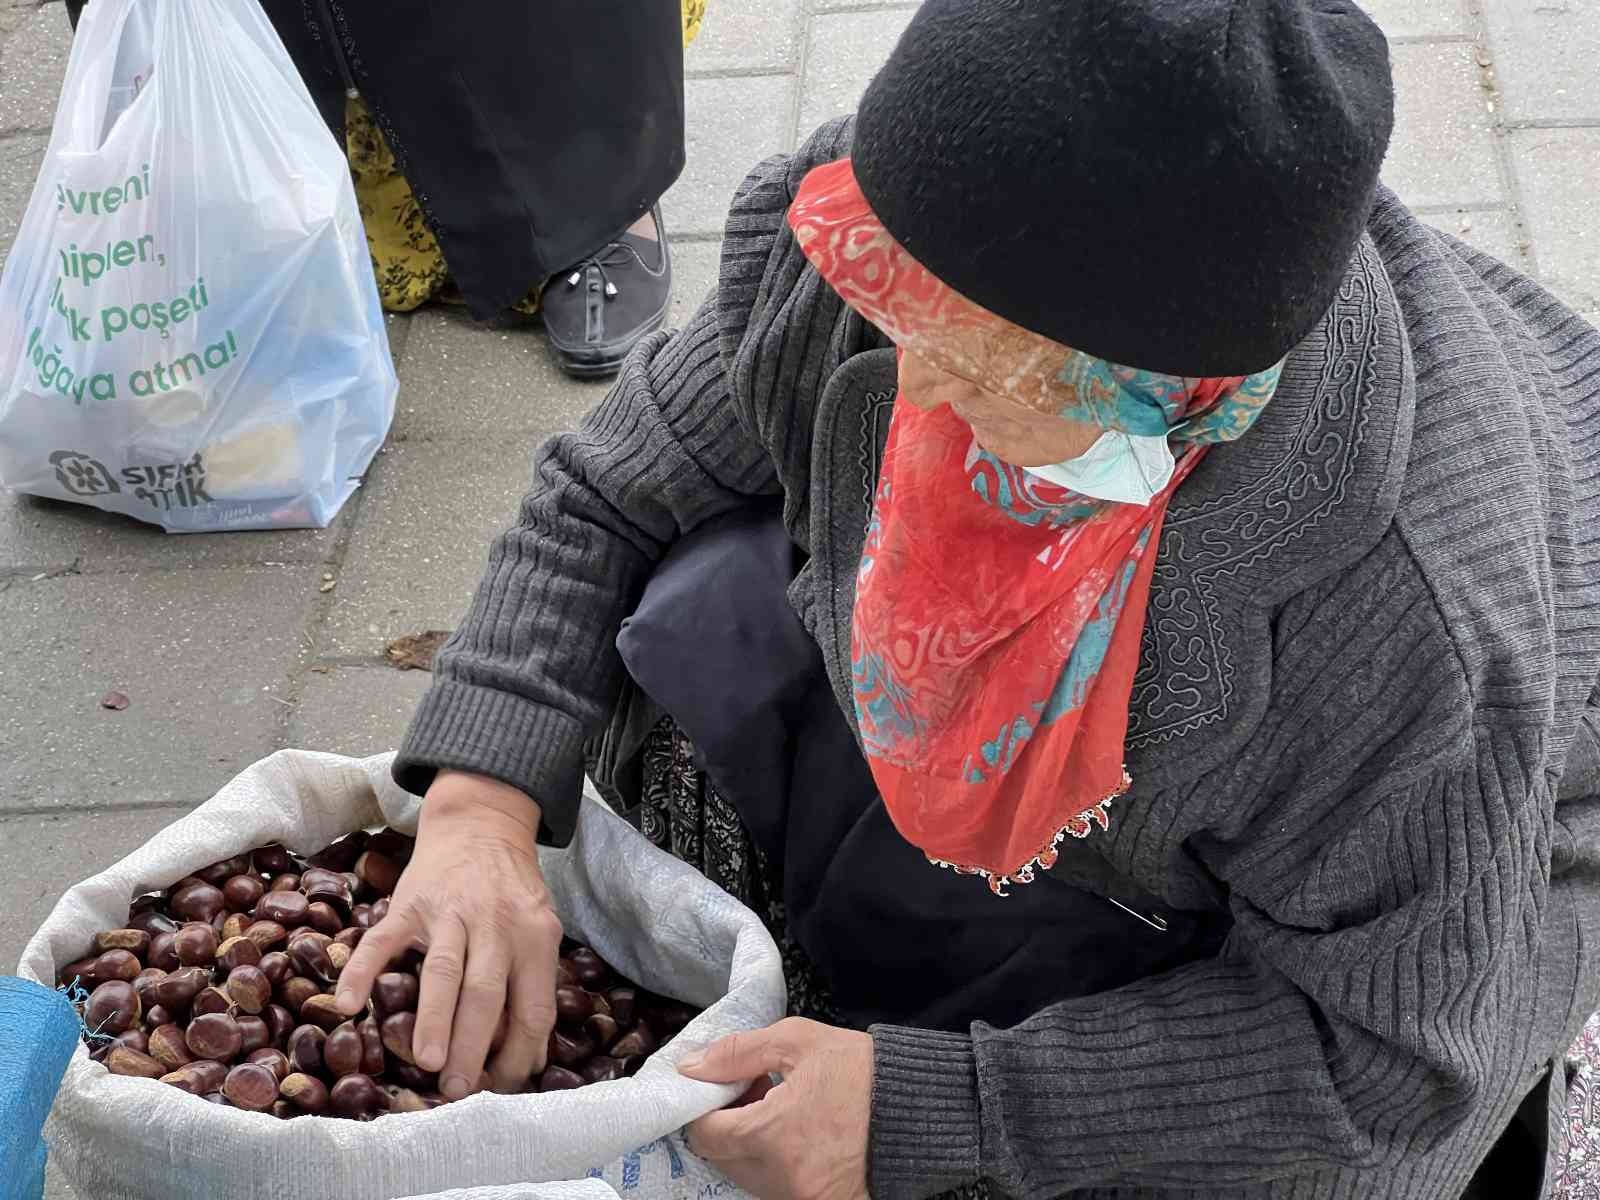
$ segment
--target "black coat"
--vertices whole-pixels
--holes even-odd
[[[338,4],[331,0],[262,0],[327,122],[342,142],[346,72],[378,121],[439,240],[451,273],[475,315],[488,319],[523,298],[534,285],[598,248],[650,208],[677,178],[685,161],[681,0],[542,0],[537,4],[395,0],[382,4]],[[343,55],[327,34],[336,29]]]

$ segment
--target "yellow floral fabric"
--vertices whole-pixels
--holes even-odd
[[[382,133],[363,101],[357,96],[346,101],[346,149],[368,241],[382,307],[389,311],[408,312],[431,300],[458,302],[443,255]],[[685,48],[693,41],[703,22],[708,0],[681,0]],[[528,316],[536,313],[544,280],[539,280],[515,310]]]

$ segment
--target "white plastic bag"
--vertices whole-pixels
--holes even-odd
[[[778,950],[758,917],[694,870],[660,851],[597,801],[586,798],[571,847],[540,853],[545,877],[565,927],[638,982],[706,1010],[633,1078],[566,1092],[519,1096],[480,1095],[424,1113],[388,1115],[370,1123],[321,1119],[283,1120],[208,1103],[157,1081],[112,1076],[79,1046],[66,1073],[44,1134],[53,1158],[82,1197],[111,1200],[278,1200],[285,1195],[314,1195],[320,1200],[390,1200],[462,1189],[473,1200],[525,1200],[545,1193],[520,1185],[592,1179],[628,1198],[691,1200],[740,1195],[737,1188],[689,1150],[680,1130],[687,1122],[730,1101],[739,1089],[696,1083],[676,1073],[676,1058],[731,1032],[763,1027],[782,1017],[787,999]],[[207,802],[108,870],[69,889],[25,950],[18,975],[45,983],[81,954],[95,933],[125,921],[131,897],[169,884],[200,867],[257,845],[277,842],[309,854],[348,832],[381,823],[414,831],[418,803],[389,780],[390,754],[364,760],[285,750],[250,767]]]
[[[79,25],[45,162],[0,282],[0,483],[13,490],[85,503],[184,531],[325,526],[353,491],[389,429],[397,385],[349,169],[284,48],[255,0],[93,0]]]

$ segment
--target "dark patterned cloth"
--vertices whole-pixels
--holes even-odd
[[[841,1025],[826,988],[805,954],[788,934],[780,884],[761,850],[753,844],[731,802],[721,796],[695,763],[692,745],[669,717],[656,726],[644,746],[639,824],[648,840],[695,868],[759,915],[767,926],[782,954],[788,987],[790,1015]]]
[[[1568,1052],[1569,1068],[1567,1120],[1563,1130],[1565,1143],[1551,1188],[1551,1200],[1600,1200],[1600,1013],[1589,1020],[1583,1032]]]

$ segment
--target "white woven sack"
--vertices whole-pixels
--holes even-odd
[[[679,1131],[689,1121],[733,1100],[738,1089],[686,1080],[674,1068],[680,1055],[732,1032],[764,1027],[782,1017],[787,999],[778,950],[757,916],[693,870],[658,850],[596,800],[586,798],[571,847],[540,852],[544,875],[565,928],[639,983],[706,1009],[634,1078],[546,1095],[479,1095],[425,1113],[389,1115],[371,1123],[314,1119],[281,1120],[209,1103],[155,1081],[112,1076],[80,1047],[67,1071],[45,1132],[53,1158],[82,1196],[102,1200],[275,1200],[310,1194],[321,1200],[389,1200],[443,1194],[478,1200],[519,1200],[544,1195],[519,1184],[585,1180],[643,1200],[677,1200],[738,1194],[726,1179],[690,1152]],[[383,823],[414,832],[419,803],[389,780],[390,754],[362,760],[285,750],[246,769],[211,799],[114,866],[69,890],[28,945],[17,973],[50,984],[60,966],[81,956],[95,933],[125,921],[131,897],[163,887],[214,861],[272,841],[309,855],[350,831]]]

